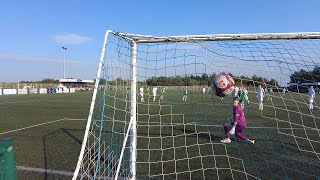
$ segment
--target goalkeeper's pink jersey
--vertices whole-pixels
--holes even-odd
[[[234,106],[233,109],[233,116],[234,122],[237,122],[237,124],[243,127],[246,127],[247,123],[246,122],[245,116],[241,107],[239,106]]]

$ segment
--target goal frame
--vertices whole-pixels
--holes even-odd
[[[104,58],[106,54],[106,49],[108,38],[111,34],[125,39],[131,43],[131,91],[130,95],[131,107],[130,113],[131,111],[130,121],[123,144],[120,156],[118,161],[115,179],[118,178],[124,151],[130,134],[130,155],[131,153],[130,165],[131,179],[136,179],[136,169],[137,147],[137,124],[136,120],[137,110],[137,74],[136,70],[137,64],[136,65],[137,57],[137,44],[142,43],[161,43],[170,42],[174,43],[179,42],[189,42],[212,41],[244,40],[283,40],[306,39],[320,39],[320,32],[304,32],[282,33],[259,33],[237,34],[219,34],[197,35],[169,36],[156,36],[116,32],[111,30],[107,30],[104,37],[98,69],[92,98],[87,122],[80,153],[74,174],[72,179],[76,180],[78,176],[87,144],[87,142],[91,125],[93,112],[94,108],[99,84],[99,80],[101,77],[101,73],[104,63]]]

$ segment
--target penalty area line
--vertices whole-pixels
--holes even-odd
[[[21,103],[28,102],[35,102],[48,101],[48,99],[41,99],[39,100],[33,100],[19,101],[10,101],[12,102],[9,101],[5,102],[1,102],[0,105],[5,104]]]
[[[0,133],[0,135],[3,135],[19,131],[28,129],[40,126],[49,124],[61,121],[79,121],[81,120],[82,121],[86,119],[77,119],[61,118],[63,119],[59,119],[47,122],[34,125],[29,126],[22,128],[11,130],[4,132]]]
[[[73,176],[73,172],[64,171],[58,170],[49,169],[37,168],[22,166],[16,166],[17,170],[22,171],[27,171],[39,173],[45,173],[58,175],[69,176]]]

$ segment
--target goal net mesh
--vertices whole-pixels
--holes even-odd
[[[317,93],[320,80],[320,39],[281,38],[232,40],[227,40],[168,37],[155,38],[115,33],[109,33],[102,62],[101,73],[97,79],[100,83],[95,88],[96,94],[93,111],[89,116],[91,120],[83,148],[84,154],[80,157],[78,179],[113,179],[117,173],[117,167],[120,167],[118,174],[119,179],[128,179],[132,177],[131,166],[131,134],[126,138],[130,122],[131,110],[132,57],[131,40],[137,41],[136,72],[137,83],[136,88],[137,154],[136,179],[281,179],[313,179],[320,178],[320,118],[317,94],[314,103],[314,111],[308,110],[308,86],[313,85]],[[224,136],[223,126],[232,116],[232,95],[221,98],[215,95],[210,86],[212,79],[221,72],[230,73],[238,87],[247,87],[249,102],[243,104],[248,126],[243,132],[248,138],[256,140],[255,144],[250,144],[232,136],[230,145],[219,142]],[[260,84],[266,91],[263,110],[258,110],[257,88]],[[143,103],[141,99],[140,88],[143,88]],[[186,101],[182,100],[187,90]],[[273,93],[268,94],[271,88]]]

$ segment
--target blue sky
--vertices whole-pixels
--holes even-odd
[[[142,34],[163,35],[230,33],[284,32],[320,31],[320,10],[320,0],[265,0],[193,1],[164,0],[158,1],[153,0],[119,1],[80,1],[76,0],[60,1],[40,1],[32,0],[28,1],[2,0],[0,4],[0,82],[18,82],[22,80],[40,80],[44,78],[62,78],[63,74],[62,68],[63,54],[61,46],[69,47],[67,54],[67,76],[76,78],[89,79],[95,79],[104,33],[108,28],[118,31]]]

